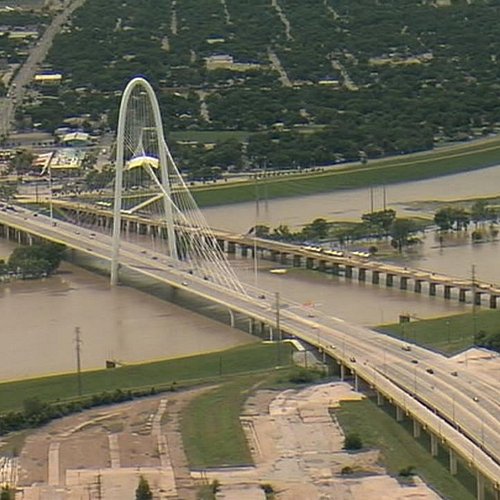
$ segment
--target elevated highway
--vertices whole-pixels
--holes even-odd
[[[425,428],[431,435],[431,452],[436,455],[439,446],[446,446],[450,454],[450,471],[456,473],[458,454],[477,472],[478,498],[483,498],[485,481],[491,484],[498,499],[500,492],[500,381],[495,383],[464,366],[458,369],[456,363],[443,356],[378,333],[366,328],[349,324],[340,319],[311,312],[289,302],[284,302],[277,313],[272,295],[260,290],[248,289],[248,294],[235,294],[201,276],[193,275],[180,263],[133,243],[122,242],[120,262],[121,266],[236,313],[248,319],[251,328],[275,328],[279,322],[279,331],[303,340],[321,349],[339,363],[342,377],[353,376],[356,387],[362,380],[376,389],[380,400],[386,399],[396,406],[398,419],[410,417],[413,421],[415,435]],[[0,233],[5,236],[47,240],[64,244],[69,248],[107,261],[111,260],[111,240],[109,236],[62,221],[53,222],[50,218],[16,206],[14,210],[0,211]]]

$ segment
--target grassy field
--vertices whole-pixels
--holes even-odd
[[[267,373],[257,376],[245,376],[224,384],[193,400],[183,413],[181,428],[186,453],[190,467],[198,469],[212,467],[230,465],[247,465],[253,463],[250,451],[239,418],[241,410],[251,388],[269,376]]]
[[[474,333],[482,330],[488,333],[496,332],[500,323],[500,311],[495,310],[478,311],[475,315],[469,313],[426,320],[415,321],[410,323],[383,325],[376,328],[380,330],[395,336],[444,353],[455,353],[473,345]]]
[[[355,432],[360,436],[365,447],[380,449],[382,462],[390,474],[397,475],[402,468],[413,466],[417,474],[434,487],[444,498],[465,500],[474,498],[470,488],[473,487],[472,477],[463,467],[459,467],[458,477],[452,476],[447,469],[446,464],[447,456],[442,449],[440,459],[431,459],[429,452],[428,437],[424,435],[420,441],[415,440],[409,431],[409,421],[405,422],[407,427],[396,422],[395,418],[379,407],[370,398],[361,401],[347,402],[342,403],[340,408],[335,413],[341,425],[346,432]]]
[[[114,390],[119,388],[123,390],[156,387],[168,388],[174,381],[178,385],[209,380],[223,380],[225,376],[259,371],[273,368],[277,365],[278,355],[276,344],[254,343],[224,351],[145,364],[132,365],[113,369],[88,372],[82,374],[83,395],[87,395]],[[42,401],[51,402],[77,397],[77,379],[75,374],[62,375],[11,382],[0,384],[0,412],[21,409],[26,399],[37,397]],[[280,358],[285,362],[290,359],[290,355],[284,355]],[[280,348],[287,353],[290,347],[286,344]]]
[[[500,163],[500,139],[492,141],[468,144],[427,153],[368,162],[366,165],[352,165],[332,170],[274,177],[259,181],[259,189],[262,193],[266,190],[268,198],[289,197],[364,187],[372,185],[388,184],[430,178],[492,166]],[[211,206],[255,200],[255,181],[236,183],[232,183],[194,187],[191,190],[199,206]]]

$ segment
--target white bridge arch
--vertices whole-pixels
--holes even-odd
[[[123,94],[120,107],[117,132],[113,220],[113,234],[111,272],[111,285],[117,285],[119,277],[120,244],[123,234],[122,213],[151,217],[161,224],[163,230],[159,233],[166,246],[164,251],[170,265],[182,268],[192,274],[239,293],[246,293],[228,262],[225,255],[216,243],[216,239],[197,206],[177,167],[165,140],[160,109],[154,90],[144,78],[136,77],[129,82]],[[127,189],[125,177],[138,178],[138,171],[145,176],[148,187],[141,191],[141,195],[128,196],[126,207],[124,203],[124,193]],[[139,200],[131,205],[134,197]]]

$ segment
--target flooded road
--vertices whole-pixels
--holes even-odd
[[[125,363],[172,357],[225,348],[246,342],[252,338],[242,332],[140,291],[126,287],[110,288],[106,278],[64,262],[58,274],[48,279],[37,281],[19,281],[0,285],[0,380],[75,370],[76,365],[75,348],[75,327],[80,326],[82,342],[82,369],[104,368],[106,360],[117,360]],[[7,256],[11,248],[0,238],[0,258]]]
[[[202,209],[211,227],[238,232],[246,232],[257,223],[275,227],[282,223],[296,228],[312,221],[316,218],[321,217],[331,220],[359,220],[361,215],[370,211],[372,195],[369,188],[358,189],[290,198],[274,199],[260,202],[258,214],[256,218],[256,204],[252,202]],[[403,214],[408,203],[425,200],[439,200],[448,201],[476,197],[494,196],[500,194],[500,165],[489,168],[427,180],[390,185],[385,188],[386,207],[395,209],[399,214]],[[373,188],[373,210],[382,210],[384,206],[384,188]],[[408,207],[409,213],[414,213],[414,208]],[[301,191],[298,186],[296,191]]]

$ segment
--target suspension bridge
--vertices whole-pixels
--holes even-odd
[[[349,324],[340,319],[316,312],[271,293],[240,282],[230,265],[215,233],[209,227],[193,199],[165,141],[159,105],[150,84],[142,78],[133,78],[123,93],[118,124],[112,224],[104,224],[97,228],[54,219],[22,207],[0,212],[0,235],[26,243],[38,240],[48,240],[64,244],[71,251],[88,255],[109,265],[112,286],[118,285],[122,272],[132,271],[167,286],[181,294],[198,298],[228,312],[232,326],[237,320],[246,322],[250,332],[259,332],[277,340],[286,335],[300,339],[320,349],[339,363],[341,378],[351,377],[356,388],[363,382],[375,389],[379,403],[387,401],[395,406],[397,419],[411,418],[415,437],[419,436],[422,429],[429,433],[431,454],[437,455],[440,447],[447,449],[451,474],[457,474],[457,456],[462,457],[475,472],[477,479],[477,498],[484,498],[486,485],[500,499],[500,386],[465,368],[456,377],[456,364],[443,356],[361,327]],[[128,230],[127,215],[138,214],[154,222],[147,235]],[[124,197],[135,186],[148,186],[148,195],[144,197]]]

